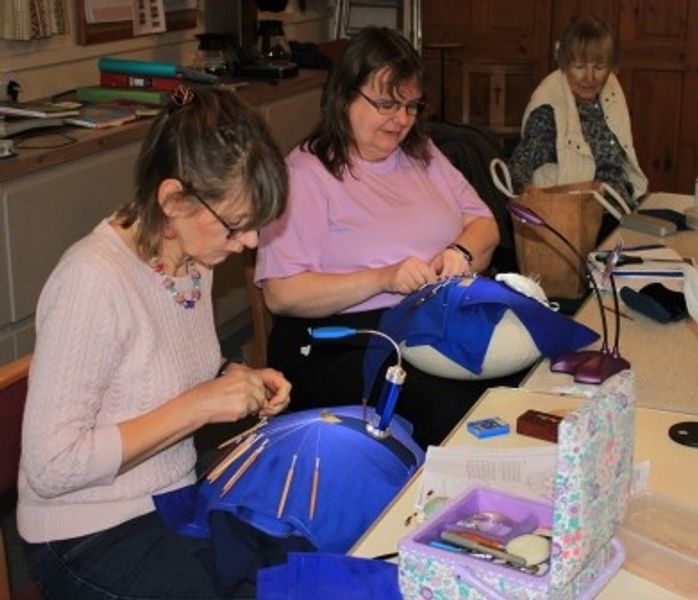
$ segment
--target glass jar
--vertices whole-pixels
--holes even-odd
[[[222,35],[213,33],[204,33],[195,35],[199,42],[193,66],[193,68],[199,70],[216,75],[223,75],[227,74],[229,70],[228,59],[228,54],[225,41]]]
[[[257,30],[257,48],[259,57],[264,60],[284,60],[290,58],[290,49],[285,37],[282,20],[259,20]]]

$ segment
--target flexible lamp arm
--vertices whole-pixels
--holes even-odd
[[[370,329],[358,329],[341,326],[326,326],[328,327],[310,328],[308,330],[309,334],[315,339],[321,340],[340,339],[360,334],[366,334],[379,336],[391,343],[395,351],[397,359],[396,366],[402,366],[402,358],[400,349],[397,343],[389,336],[381,331]]]
[[[630,367],[630,363],[619,354],[620,324],[618,305],[618,298],[613,271],[622,247],[621,241],[607,259],[606,266],[603,276],[610,278],[614,301],[615,329],[615,338],[613,351],[609,353],[607,320],[605,314],[605,310],[598,284],[592,273],[590,262],[559,232],[547,223],[534,211],[516,201],[508,201],[505,206],[514,218],[524,223],[545,228],[554,234],[580,260],[585,275],[592,287],[597,300],[600,317],[603,328],[603,341],[601,350],[587,350],[568,353],[551,360],[550,368],[554,372],[573,374],[575,382],[583,383],[600,384],[613,375]]]

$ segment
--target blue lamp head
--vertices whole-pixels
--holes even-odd
[[[313,339],[322,340],[340,339],[360,334],[366,334],[380,337],[391,343],[396,353],[397,363],[387,369],[384,384],[376,409],[376,416],[373,422],[366,425],[367,432],[376,438],[383,439],[389,436],[389,428],[406,375],[402,365],[402,358],[399,346],[391,337],[380,331],[368,329],[357,329],[339,326],[330,326],[317,328],[309,328],[308,332]]]

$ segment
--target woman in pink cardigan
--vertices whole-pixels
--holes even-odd
[[[253,370],[241,365],[223,365],[214,324],[211,295],[212,267],[257,242],[256,228],[276,218],[286,206],[287,180],[283,159],[261,118],[226,90],[180,88],[152,124],[137,161],[136,196],[63,255],[41,294],[37,311],[37,336],[24,419],[17,520],[30,560],[32,573],[49,598],[100,600],[109,598],[198,599],[219,597],[200,557],[209,541],[178,537],[166,529],[154,511],[152,495],[194,483],[196,456],[191,434],[204,424],[238,420],[250,414],[273,415],[286,408],[291,384],[273,369]],[[253,586],[240,589],[235,597],[253,597]]]

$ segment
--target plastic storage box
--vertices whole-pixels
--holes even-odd
[[[625,545],[627,557],[624,567],[629,571],[688,598],[698,598],[698,510],[691,506],[663,495],[651,492],[646,492],[632,498],[627,515],[617,534]]]
[[[593,598],[620,567],[625,555],[622,545],[612,536],[625,515],[631,482],[634,426],[634,395],[631,372],[625,371],[559,423],[554,499],[551,505],[526,499],[500,491],[474,487],[449,502],[442,511],[400,541],[398,547],[400,555],[399,578],[400,589],[404,599],[441,598],[452,600],[564,600]],[[538,526],[552,529],[551,553],[548,572],[540,577],[478,559],[472,556],[439,549],[430,545],[448,525],[486,512],[499,513],[514,522],[522,522],[532,514]]]
[[[552,506],[485,488],[472,488],[447,505],[443,511],[400,542],[400,588],[405,600],[418,600],[438,590],[443,598],[472,600],[543,599],[563,599],[592,600],[622,565],[624,558],[623,548],[615,539],[599,550],[578,574],[561,587],[554,589],[551,574],[556,571],[554,563],[562,559],[559,554],[553,555],[550,571],[541,576],[520,572],[515,569],[429,546],[429,541],[437,539],[447,524],[477,513],[503,513],[518,521],[530,517],[541,527],[552,528],[553,510]]]

